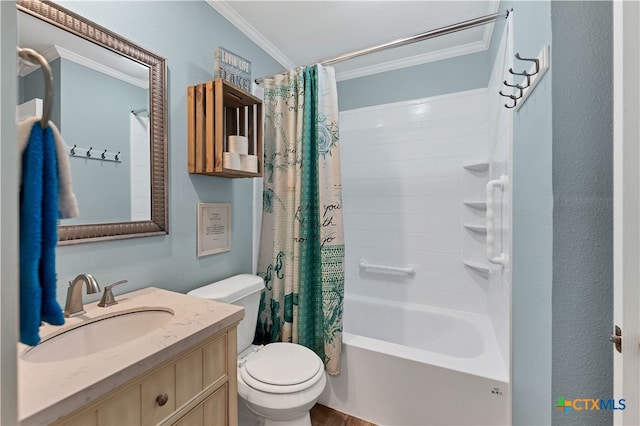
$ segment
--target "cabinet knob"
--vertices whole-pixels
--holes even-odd
[[[167,403],[169,399],[169,395],[167,393],[163,393],[163,394],[158,395],[155,400],[156,402],[159,406],[163,406]]]

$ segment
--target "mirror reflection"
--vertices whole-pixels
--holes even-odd
[[[150,175],[150,149],[148,109],[149,89],[149,67],[130,60],[25,13],[18,13],[19,44],[42,53],[48,60],[54,74],[54,94],[50,119],[59,127],[67,145],[76,196],[80,206],[80,217],[64,220],[63,224],[89,224],[151,220]],[[21,62],[19,85],[20,118],[40,114],[38,99],[44,95],[43,78],[36,69]]]
[[[50,118],[59,128],[66,144],[71,167],[74,192],[78,200],[80,214],[78,218],[62,220],[59,229],[59,244],[63,244],[167,234],[166,151],[166,63],[165,59],[54,3],[35,0],[18,0],[19,46],[34,49],[48,59],[55,77],[53,88],[54,93]],[[19,96],[18,119],[42,115],[43,78],[33,67],[21,63],[19,71]]]

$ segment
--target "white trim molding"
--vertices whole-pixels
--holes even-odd
[[[302,64],[296,64],[281,51],[269,40],[251,25],[246,20],[224,1],[216,0],[205,0],[207,3],[239,30],[282,65],[286,70]]]
[[[428,63],[479,52],[487,50],[485,43],[481,41],[470,43],[452,48],[443,49],[436,51],[423,54],[377,64],[336,73],[336,81],[343,81],[389,71]]]
[[[42,53],[49,63],[58,58],[62,58],[110,76],[141,88],[146,89],[150,88],[148,79],[141,79],[89,58],[73,51],[54,45]],[[22,77],[30,73],[39,68],[39,65],[28,65],[21,62],[19,66],[19,70],[18,74]]]

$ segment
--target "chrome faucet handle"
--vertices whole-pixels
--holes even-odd
[[[109,285],[104,287],[104,291],[101,299],[97,306],[102,307],[107,307],[112,306],[118,303],[115,299],[112,290],[112,288],[118,285],[123,284],[128,282],[128,280],[122,280]]]

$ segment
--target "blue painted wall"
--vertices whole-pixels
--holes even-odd
[[[551,6],[553,57],[553,190],[554,200],[553,223],[553,330],[552,337],[553,357],[552,386],[554,398],[599,398],[608,399],[613,397],[613,352],[608,337],[612,330],[613,280],[612,148],[613,142],[612,57],[612,2],[597,1],[571,2],[553,2]],[[612,411],[573,411],[566,414],[553,409],[553,423],[565,425],[600,425],[612,423]]]
[[[120,222],[129,221],[131,217],[131,161],[129,153],[130,129],[130,111],[142,107],[146,108],[148,103],[148,90],[62,58],[60,70],[61,83],[60,92],[60,128],[67,146],[76,145],[85,149],[69,159],[73,177],[75,195],[82,204],[80,215],[76,218],[64,220],[62,224]],[[98,161],[86,158],[86,149],[93,147],[92,156],[97,159],[105,149],[112,153],[121,152],[122,163]]]
[[[214,47],[220,45],[252,61],[253,75],[261,76],[280,71],[282,66],[265,53],[214,10],[204,2],[160,1],[120,1],[98,2],[73,1],[61,3],[85,17],[166,58],[168,66],[167,93],[168,97],[169,207],[169,235],[57,247],[58,299],[62,304],[65,299],[67,282],[80,273],[90,272],[104,285],[124,278],[130,281],[121,291],[126,291],[151,285],[183,292],[219,279],[239,273],[251,271],[252,251],[252,181],[248,179],[237,180],[187,174],[186,86],[213,79]],[[200,258],[196,257],[196,207],[198,202],[226,202],[232,205],[231,252]]]
[[[514,116],[513,129],[514,133],[512,191],[513,200],[512,307],[512,415],[514,425],[543,425],[551,423],[552,401],[552,317],[553,237],[552,146],[553,139],[552,124],[552,77],[555,67],[551,67],[522,108]],[[514,51],[525,57],[535,57],[543,46],[551,43],[551,28],[550,1],[515,2],[502,2],[500,9],[514,8],[513,25]],[[506,22],[497,22],[494,34],[500,34]],[[490,50],[492,61],[497,52],[496,39]],[[514,67],[518,68],[525,63],[515,63]]]
[[[476,53],[372,75],[338,82],[339,102],[339,111],[344,111],[369,106],[440,95],[486,87],[490,74],[489,56],[488,51]]]

